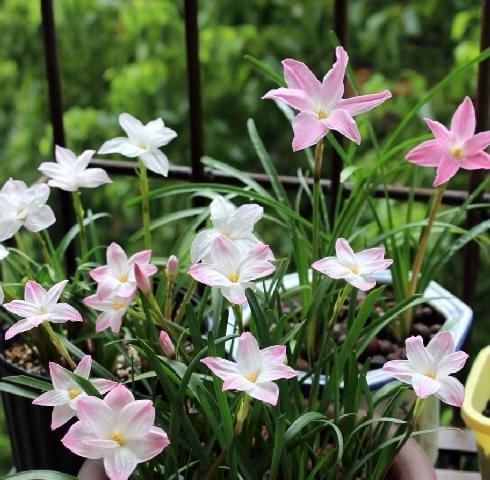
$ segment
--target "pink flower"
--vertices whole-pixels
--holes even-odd
[[[133,301],[134,299],[134,292],[132,296],[121,296],[117,293],[108,293],[104,296],[102,296],[98,293],[85,298],[83,301],[86,305],[98,311],[102,312],[98,317],[96,321],[96,332],[99,332],[109,328],[115,333],[119,333],[122,322],[122,318]]]
[[[389,361],[383,366],[383,370],[403,382],[411,384],[417,396],[424,399],[433,394],[442,401],[452,406],[461,406],[464,399],[464,387],[456,378],[449,376],[462,369],[469,355],[462,351],[455,351],[454,341],[450,331],[442,331],[435,335],[425,348],[421,336],[411,337],[406,340],[406,350],[408,360],[399,360]]]
[[[129,259],[121,246],[114,242],[107,248],[106,256],[107,260],[107,265],[98,267],[90,271],[90,275],[99,285],[97,293],[101,298],[107,297],[109,293],[124,297],[132,297],[136,291],[137,285],[135,275],[134,266],[138,264],[141,276],[148,277],[157,272],[157,267],[149,263],[151,256],[151,250],[145,250],[132,255]]]
[[[68,282],[68,280],[61,281],[53,286],[47,291],[39,284],[30,280],[25,284],[25,300],[15,300],[2,306],[10,312],[22,317],[22,319],[9,328],[5,334],[5,340],[11,339],[18,334],[32,329],[38,326],[44,322],[63,323],[70,321],[82,322],[83,320],[79,312],[71,306],[65,303],[58,303],[63,290]]]
[[[72,378],[65,369],[56,363],[50,362],[49,365],[51,379],[54,389],[44,393],[34,400],[32,403],[36,405],[54,407],[52,417],[51,429],[53,430],[63,425],[76,415],[76,406],[79,399],[87,395],[83,390]],[[90,355],[85,355],[80,361],[74,372],[80,376],[88,379],[90,374],[92,359]],[[116,386],[117,382],[105,379],[91,379],[91,382],[101,394],[105,394]]]
[[[283,102],[300,111],[293,121],[294,137],[292,147],[294,152],[303,149],[315,144],[331,130],[337,131],[351,140],[359,144],[361,140],[358,128],[353,116],[370,110],[392,97],[388,89],[382,92],[343,99],[344,89],[344,78],[349,56],[342,47],[338,46],[336,50],[336,62],[320,82],[304,63],[291,59],[283,60],[284,75],[288,88],[280,88],[271,90],[264,95],[262,99],[276,99]]]
[[[490,144],[490,131],[486,131],[475,134],[476,118],[473,103],[469,97],[465,97],[452,117],[450,130],[440,123],[430,119],[425,119],[435,138],[424,142],[409,151],[405,158],[410,162],[425,167],[437,167],[437,171],[433,186],[438,186],[450,180],[457,172],[461,168],[468,170],[481,169],[490,169],[490,155],[484,151]]]
[[[88,396],[79,399],[77,406],[79,421],[72,426],[62,440],[63,444],[76,455],[93,460],[103,459],[105,471],[110,480],[127,480],[139,463],[148,461],[161,453],[163,449],[169,445],[167,434],[160,428],[154,426],[155,416],[155,410],[150,400],[135,400],[131,392],[122,385],[117,385],[103,400],[96,397]]]
[[[355,254],[346,239],[340,238],[336,240],[336,256],[326,257],[317,261],[312,264],[312,268],[334,279],[343,279],[355,287],[361,290],[366,291],[372,288],[376,285],[376,281],[373,276],[374,273],[383,271],[393,263],[393,260],[384,258],[385,251],[383,246],[364,250]]]
[[[213,242],[210,254],[209,263],[198,263],[191,266],[188,272],[195,280],[210,286],[219,288],[225,298],[234,304],[242,304],[246,302],[245,290],[249,288],[256,289],[253,280],[264,277],[274,272],[275,266],[270,262],[272,255],[270,248],[263,244],[258,244],[250,250],[248,254],[244,255],[232,240],[224,236],[219,236]]]
[[[257,341],[251,333],[245,332],[239,337],[236,357],[237,361],[233,362],[219,357],[206,357],[201,360],[213,373],[224,381],[222,389],[243,391],[252,397],[275,406],[278,400],[279,389],[275,381],[281,379],[288,379],[296,377],[299,372],[284,364],[286,353],[286,346],[282,345],[271,346],[261,350],[259,349]]]
[[[206,261],[212,247],[213,241],[218,237],[223,235],[233,240],[235,244],[242,252],[246,253],[256,244],[261,243],[253,233],[255,224],[262,218],[264,211],[262,207],[257,204],[244,204],[237,208],[229,201],[222,196],[218,196],[210,203],[210,209],[212,228],[208,228],[199,232],[194,239],[191,246],[191,262],[196,263],[202,260]]]
[[[172,279],[173,279],[177,276],[179,268],[179,262],[178,258],[174,255],[172,255],[168,257],[166,268],[166,272],[167,278]]]
[[[56,157],[56,162],[45,162],[40,165],[39,170],[50,179],[48,183],[49,186],[72,192],[77,191],[81,188],[95,188],[103,184],[113,182],[102,168],[87,168],[95,152],[94,150],[87,150],[77,157],[71,150],[56,145],[55,151]]]
[[[175,356],[175,346],[167,332],[166,332],[162,330],[160,333],[159,340],[160,345],[164,354],[167,358],[174,358]]]

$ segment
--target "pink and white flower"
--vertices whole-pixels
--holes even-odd
[[[10,179],[5,183],[0,191],[0,205],[2,206],[0,210],[0,242],[8,239],[12,237],[19,231],[22,226],[33,232],[39,232],[51,226],[56,220],[52,209],[46,203],[51,192],[47,184],[37,184],[28,188],[26,184],[22,181]]]
[[[63,425],[76,415],[77,411],[76,406],[79,399],[87,395],[83,390],[73,379],[66,370],[56,363],[50,362],[49,365],[50,375],[53,386],[53,390],[47,391],[35,399],[32,403],[36,405],[53,407],[51,429],[54,430]],[[74,373],[84,378],[89,379],[92,361],[91,355],[85,355],[80,361]],[[90,379],[91,383],[96,387],[100,394],[105,394],[115,387],[119,383],[105,379]]]
[[[246,288],[256,289],[256,285],[252,281],[266,276],[275,271],[275,266],[271,263],[272,253],[269,247],[263,244],[256,244],[245,256],[233,241],[223,235],[214,239],[209,257],[209,262],[198,263],[191,266],[188,272],[195,280],[210,286],[219,288],[223,296],[233,304],[242,304],[247,301],[245,293]]]
[[[168,358],[174,358],[176,353],[175,346],[168,333],[167,332],[162,330],[160,333],[159,338],[159,343],[165,356]]]
[[[69,149],[56,145],[55,150],[56,162],[44,162],[40,165],[39,170],[50,179],[47,184],[51,187],[58,188],[65,191],[75,192],[82,188],[95,188],[104,184],[113,182],[102,168],[87,168],[96,150],[86,150],[78,157]]]
[[[163,120],[159,118],[149,122],[145,126],[139,120],[127,113],[122,113],[119,117],[119,122],[121,126],[126,133],[128,137],[117,137],[106,142],[102,146],[99,150],[99,154],[119,153],[130,158],[140,158],[149,170],[166,177],[168,175],[169,163],[167,156],[160,151],[159,148],[166,145],[172,140],[177,137],[177,133],[172,129],[165,127]]]
[[[225,236],[234,241],[238,248],[245,253],[252,247],[260,242],[253,233],[255,224],[262,218],[264,212],[262,207],[256,204],[244,204],[237,208],[229,201],[222,196],[218,196],[210,203],[210,209],[212,228],[202,230],[196,236],[191,246],[191,262],[196,263],[206,258],[209,254],[214,240],[220,236]]]
[[[222,389],[243,391],[252,397],[275,406],[278,400],[279,392],[278,385],[273,382],[282,379],[289,379],[298,376],[299,372],[284,364],[286,356],[286,346],[282,345],[271,346],[260,350],[256,339],[251,333],[245,332],[239,337],[236,358],[236,362],[217,357],[206,357],[201,360],[213,373],[224,381]]]
[[[342,98],[344,93],[344,78],[349,56],[342,47],[338,46],[336,50],[336,61],[320,82],[307,66],[303,63],[292,59],[283,60],[284,77],[288,88],[280,88],[271,90],[264,95],[262,99],[274,99],[285,103],[301,112],[294,118],[293,125],[294,137],[292,147],[294,152],[303,149],[315,144],[331,130],[337,131],[359,145],[361,138],[358,128],[353,116],[370,110],[392,97],[388,89],[378,93],[348,98]]]
[[[355,253],[345,239],[339,238],[336,242],[336,256],[330,256],[316,261],[312,264],[312,268],[334,279],[343,279],[356,288],[363,291],[367,291],[377,285],[373,274],[386,270],[393,262],[393,260],[384,258],[385,252],[384,247],[371,248]]]
[[[97,293],[88,297],[84,298],[83,302],[88,306],[98,311],[103,312],[96,318],[96,332],[99,332],[109,328],[115,333],[119,333],[123,318],[127,310],[134,300],[134,292],[132,296],[122,296],[116,293],[108,293],[103,296]]]
[[[68,432],[62,439],[62,443],[75,454],[92,460],[103,459],[105,471],[110,480],[127,480],[131,475],[139,463],[146,462],[160,454],[170,443],[165,431],[158,427],[154,426],[155,418],[155,410],[151,400],[135,400],[131,392],[122,385],[118,385],[105,396],[104,400],[91,396],[86,396],[79,399],[77,403],[78,422],[71,426]]]
[[[473,104],[470,97],[466,97],[458,107],[452,118],[449,130],[439,122],[426,118],[425,120],[435,138],[431,140],[425,141],[408,152],[406,159],[410,162],[423,167],[437,167],[437,171],[433,186],[439,186],[450,180],[460,168],[468,170],[483,169],[490,169],[490,155],[484,151],[490,144],[490,131],[485,131],[475,134],[476,118]]]
[[[25,286],[24,300],[15,300],[3,305],[6,310],[23,318],[10,327],[5,334],[5,340],[9,340],[18,334],[32,329],[38,326],[44,322],[59,323],[64,323],[68,321],[80,322],[83,321],[82,317],[76,309],[65,303],[58,303],[61,295],[69,280],[61,281],[53,286],[47,291],[39,284],[33,281],[29,280]]]
[[[135,294],[137,287],[134,268],[137,263],[139,267],[140,275],[147,278],[157,272],[157,267],[149,263],[152,254],[151,250],[140,251],[128,258],[125,252],[121,246],[114,242],[107,248],[106,254],[107,264],[103,266],[97,267],[89,272],[90,276],[98,283],[98,290],[97,294],[102,298],[106,297],[110,294],[115,294],[122,297],[126,296],[131,297]]]
[[[464,351],[456,351],[453,337],[450,331],[442,331],[435,335],[424,348],[422,336],[411,337],[406,340],[406,350],[408,360],[396,360],[387,362],[383,367],[383,371],[403,382],[412,385],[415,393],[419,398],[425,399],[431,395],[435,395],[439,399],[447,404],[460,407],[464,399],[464,387],[460,381],[450,375],[455,373],[462,369],[468,357]]]

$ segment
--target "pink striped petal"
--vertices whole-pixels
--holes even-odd
[[[463,149],[467,156],[471,156],[472,155],[480,152],[486,149],[490,144],[490,131],[483,131],[485,132],[480,132],[471,137],[465,141],[463,145]]]
[[[104,456],[104,467],[108,477],[112,480],[128,480],[138,464],[138,461],[132,451],[126,448],[118,448],[110,455]]]
[[[47,299],[46,299],[49,306],[54,306],[59,300],[64,289],[68,283],[68,280],[64,280],[60,282],[51,287],[47,293]]]
[[[449,331],[440,331],[431,339],[427,346],[427,352],[431,355],[433,359],[436,363],[440,361],[448,355],[454,352],[455,348],[454,339],[452,333]]]
[[[239,370],[246,375],[251,374],[257,374],[260,370],[262,366],[262,361],[257,341],[253,335],[249,332],[243,332],[238,340],[238,344],[236,356]]]
[[[274,407],[277,403],[279,395],[279,388],[276,383],[270,382],[255,384],[255,388],[247,393],[252,397],[270,404]]]
[[[125,252],[121,246],[115,242],[112,242],[108,248],[106,254],[107,260],[107,264],[112,272],[112,273],[119,272],[126,272],[128,267],[128,260],[127,256]]]
[[[432,360],[424,346],[422,336],[410,336],[406,341],[406,351],[408,360],[412,366],[414,370],[420,373],[424,373],[432,369]]]
[[[302,90],[290,88],[276,88],[278,89],[273,89],[266,93],[261,99],[273,99],[281,101],[296,109],[300,111],[307,111],[307,112],[312,110],[312,102],[309,96]]]
[[[382,260],[384,259],[385,252],[385,248],[382,246],[376,247],[363,250],[355,254],[357,260],[360,265],[362,265],[365,263],[369,264],[373,261]]]
[[[113,413],[106,400],[104,401],[96,397],[90,396],[84,396],[77,401],[77,413],[78,417],[85,427],[97,437],[100,438],[106,438],[107,435],[113,427]],[[117,390],[117,386],[113,391]]]
[[[231,239],[222,235],[221,235],[213,241],[210,257],[211,255],[211,263],[215,265],[219,271],[226,275],[239,272],[238,271],[241,260],[241,252]]]
[[[52,390],[44,393],[32,401],[33,405],[46,406],[52,406],[52,407],[66,404],[69,400],[68,394],[66,390]]]
[[[453,133],[455,133],[458,140],[463,141],[471,137],[475,133],[476,121],[475,112],[473,104],[470,98],[466,96],[462,103],[459,105],[452,118],[450,128]]]
[[[137,400],[125,406],[120,413],[121,418],[119,426],[123,429],[128,438],[134,438],[143,437],[150,429],[153,426],[155,418],[155,410],[151,401],[149,400]]]
[[[393,96],[389,90],[385,90],[378,93],[363,95],[358,96],[340,100],[337,105],[337,108],[347,111],[352,117],[358,114],[363,113],[372,109],[386,101]]]
[[[108,266],[101,266],[93,269],[89,271],[89,274],[91,278],[97,282],[99,282],[103,280],[106,276],[110,275],[110,271]]]
[[[21,300],[14,300],[10,302],[3,304],[4,308],[11,313],[12,313],[21,317],[28,318],[34,316],[38,313],[38,308],[34,305],[25,301]]]
[[[334,105],[342,98],[344,91],[344,82],[345,72],[348,62],[348,55],[342,46],[338,46],[335,51],[336,55],[336,60],[332,67],[324,76],[322,82],[322,100],[328,105]]]
[[[57,406],[53,408],[51,424],[50,429],[54,430],[62,426],[74,417],[76,416],[76,411],[71,408],[69,404]]]
[[[299,372],[287,365],[264,365],[259,374],[257,378],[257,383],[268,382],[281,379],[289,379],[294,378],[298,376]]]
[[[470,170],[486,169],[486,170],[490,169],[490,155],[484,152],[480,152],[464,158],[461,162],[461,167],[465,169]]]
[[[392,360],[394,361],[389,361],[383,365],[383,372],[387,373],[401,381],[407,383],[411,383],[412,376],[415,373],[409,362],[406,360]]]
[[[88,379],[90,374],[92,362],[92,359],[90,355],[84,355],[80,361],[74,372],[75,373],[83,377]]]
[[[460,381],[453,377],[445,377],[439,380],[440,387],[436,393],[435,391],[435,396],[445,403],[453,406],[460,407],[463,403],[465,394],[464,387]]]
[[[356,288],[362,291],[367,291],[375,287],[376,283],[375,278],[369,275],[352,275],[345,278],[346,281]]]
[[[337,257],[326,257],[317,261],[312,264],[312,268],[332,278],[337,279],[343,279],[351,275],[352,271],[347,268],[338,261]]]
[[[247,300],[245,293],[245,288],[254,288],[254,283],[236,283],[226,287],[221,287],[220,290],[222,294],[229,302],[233,304],[239,305],[246,304]]]
[[[460,165],[459,161],[453,158],[448,154],[442,156],[438,166],[436,176],[432,186],[437,187],[447,182],[456,174],[459,169]]]
[[[129,448],[137,458],[138,462],[145,462],[153,458],[162,452],[162,450],[170,444],[167,434],[160,428],[156,427],[152,427],[149,432],[147,432],[143,439],[142,437],[136,441],[129,440],[127,443],[127,448]]]
[[[119,384],[104,398],[104,402],[108,405],[113,409],[117,411],[122,409],[128,404],[135,400],[133,395],[130,390],[123,385]]]
[[[347,266],[357,266],[357,261],[356,256],[350,245],[346,239],[342,238],[337,238],[335,246],[336,254],[337,258],[342,265]]]
[[[72,425],[67,433],[62,439],[63,445],[75,454],[88,459],[96,459],[103,458],[105,452],[100,449],[100,447],[92,446],[89,442],[94,439],[94,435],[91,433],[85,430],[81,422],[78,422]]]
[[[440,386],[440,382],[421,374],[417,373],[412,376],[412,384],[415,394],[420,398],[424,399],[435,393],[439,390]]]
[[[332,130],[338,131],[340,133],[357,144],[361,144],[361,137],[356,123],[352,117],[347,111],[339,109],[334,109],[325,120],[322,120],[322,123],[327,127]]]
[[[32,323],[31,319],[24,319],[17,322],[9,328],[7,330],[5,333],[5,340],[9,340],[17,335],[26,331],[30,330],[36,326]]]
[[[49,366],[50,376],[53,386],[55,390],[69,390],[73,382],[71,378],[68,374],[60,365],[50,361]]]
[[[47,293],[45,289],[41,285],[34,281],[28,280],[25,285],[24,297],[26,302],[33,304],[39,305],[43,304],[47,297]]]
[[[204,364],[217,376],[223,380],[227,381],[226,380],[234,378],[238,376],[243,377],[243,376],[238,369],[237,364],[228,360],[217,357],[206,357],[200,360]]]
[[[315,97],[320,92],[321,84],[311,70],[302,62],[292,59],[284,59],[282,63],[284,71],[284,77],[289,88],[303,90],[309,97]]]
[[[55,323],[64,323],[68,321],[78,322],[82,322],[84,320],[80,314],[75,308],[68,304],[61,303],[54,306],[49,313],[49,321]]]
[[[328,127],[312,113],[300,112],[294,119],[292,123],[294,135],[292,146],[293,151],[298,151],[316,144],[322,137],[328,133]]]
[[[240,282],[247,282],[267,276],[274,272],[276,269],[274,265],[267,261],[263,261],[257,260],[252,257],[243,262],[240,268]]]
[[[108,392],[117,386],[118,384],[117,382],[105,379],[92,379],[91,381],[92,383],[102,395]]]
[[[464,366],[469,355],[462,351],[458,351],[450,354],[446,356],[440,360],[437,366],[437,372],[438,376],[446,376],[457,372],[461,370]]]
[[[431,119],[425,118],[426,123],[432,132],[435,138],[443,148],[449,149],[451,145],[454,141],[454,136],[444,125],[437,121]]]
[[[260,351],[263,365],[283,364],[285,360],[286,356],[286,345],[274,345],[261,350]]]
[[[204,263],[201,263],[192,265],[188,271],[188,274],[197,281],[206,285],[219,287],[230,286],[232,282],[226,277],[212,265]]]
[[[255,388],[255,384],[240,374],[232,377],[230,377],[224,380],[222,390],[224,391],[231,390],[235,390],[240,391],[249,392]]]
[[[410,162],[421,166],[430,167],[436,167],[439,163],[441,157],[445,152],[441,147],[440,143],[436,140],[429,140],[423,142],[412,149],[408,152],[406,156],[406,160]]]
[[[129,258],[128,262],[131,264],[139,263],[140,264],[148,264],[151,258],[152,252],[151,250],[144,250],[134,254]]]

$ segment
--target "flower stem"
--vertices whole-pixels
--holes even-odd
[[[67,363],[71,369],[75,369],[77,365],[72,359],[70,355],[65,346],[54,331],[50,323],[48,322],[42,322],[42,326],[48,335],[51,342],[60,355]]]
[[[82,257],[86,257],[88,252],[88,248],[87,237],[86,231],[84,223],[84,211],[81,200],[81,195],[79,191],[76,191],[72,193],[73,204],[76,216],[79,229],[79,233],[81,253]]]
[[[21,254],[22,260],[24,263],[28,277],[33,277],[33,273],[31,267],[29,257],[26,252],[26,248],[21,235],[18,231],[15,235],[15,239],[17,246],[17,247]]]
[[[173,289],[174,283],[173,279],[168,276],[167,277],[167,286],[165,298],[164,309],[164,317],[169,320],[171,320],[172,312],[172,305]]]
[[[424,227],[417,251],[411,269],[411,274],[407,291],[407,296],[409,297],[417,292],[417,287],[418,279],[422,266],[427,248],[428,242],[433,224],[436,218],[437,213],[442,201],[442,200],[447,184],[445,184],[436,188],[429,216],[427,225]],[[403,326],[404,333],[406,336],[409,332],[412,320],[413,308],[411,308],[405,311]]]
[[[318,260],[319,250],[320,217],[320,205],[321,187],[320,183],[321,177],[321,172],[323,153],[323,140],[321,140],[316,144],[314,164],[313,189],[313,200],[312,223],[313,227],[312,234],[312,249],[313,261]],[[318,276],[315,271],[313,274],[313,287],[316,285]]]
[[[239,305],[233,304],[232,307],[233,312],[235,317],[236,325],[238,329],[238,333],[242,334],[244,329],[243,324],[243,309],[242,305]]]
[[[147,171],[146,167],[142,161],[140,161],[139,166],[139,175],[140,191],[142,199],[142,214],[144,233],[144,245],[146,249],[151,249],[152,239],[151,241],[150,218],[149,189],[149,185]]]
[[[56,264],[51,257],[50,253],[49,253],[47,245],[44,239],[40,233],[36,232],[35,236],[41,248],[42,255],[46,263],[50,265],[56,265]]]
[[[186,307],[186,306],[190,301],[193,295],[197,285],[196,281],[192,280],[192,281],[187,290],[177,312],[176,318],[175,319],[175,323],[180,324],[182,320],[185,313]]]

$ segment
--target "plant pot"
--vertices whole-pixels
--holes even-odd
[[[48,469],[70,474],[76,474],[81,466],[83,459],[73,454],[62,445],[61,439],[68,430],[69,424],[54,431],[50,429],[52,409],[33,405],[30,399],[3,392],[1,394],[12,452],[13,462],[17,471],[37,469]],[[2,330],[0,341],[0,379],[9,376],[23,375],[47,381],[51,379],[28,373],[13,365],[6,360],[3,354],[5,347]]]
[[[482,414],[490,399],[490,346],[488,346],[480,351],[472,367],[466,383],[466,389],[464,402],[462,408],[462,416],[465,422],[474,432],[477,445],[482,480],[490,480],[490,418]]]
[[[432,463],[419,444],[411,437],[396,456],[385,477],[385,480],[436,480],[436,473]]]

